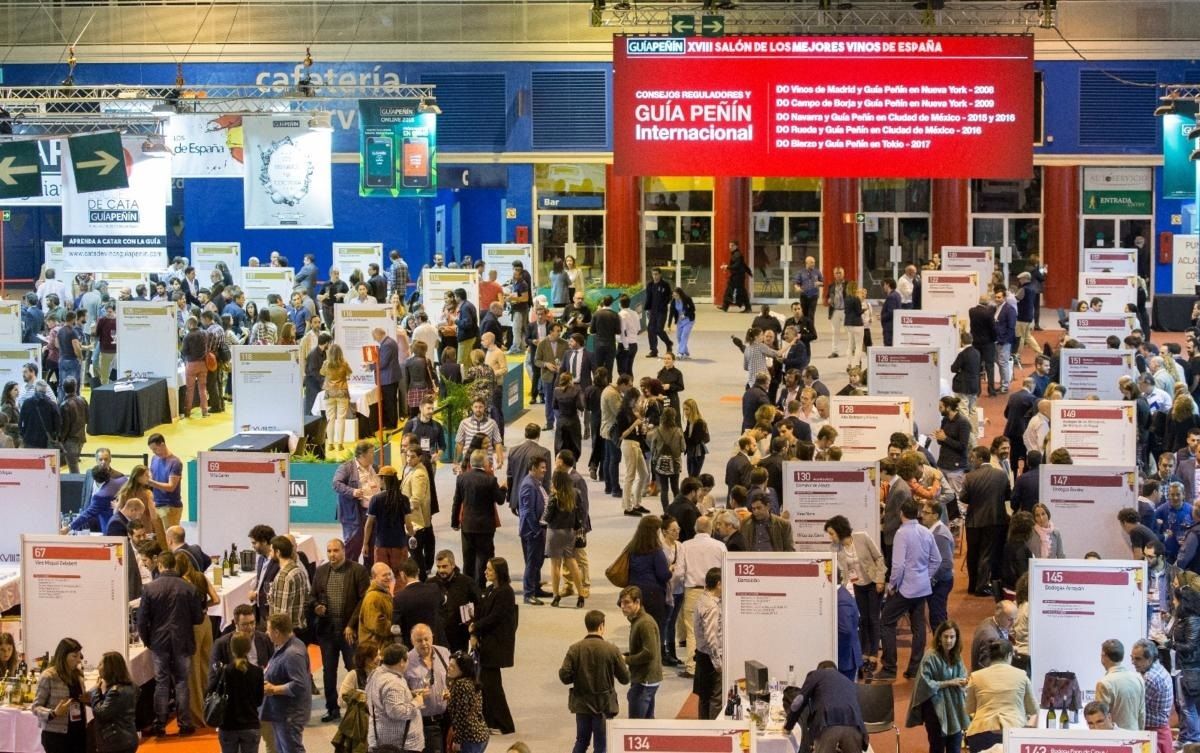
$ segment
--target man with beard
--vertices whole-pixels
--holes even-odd
[[[436,559],[436,581],[443,591],[444,598],[440,613],[441,622],[445,632],[447,645],[452,652],[468,650],[470,641],[469,626],[481,597],[479,588],[474,579],[462,573],[456,565],[454,554],[449,550],[438,551]],[[464,614],[463,607],[468,605],[468,614]]]

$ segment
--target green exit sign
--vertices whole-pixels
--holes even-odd
[[[2,222],[9,222],[11,219],[11,210],[3,210],[2,215]]]

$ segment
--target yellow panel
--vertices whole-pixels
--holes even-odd
[[[704,177],[652,177],[644,178],[643,190],[647,193],[666,192],[709,191],[714,190],[714,179],[710,176]]]
[[[821,179],[817,178],[789,177],[752,178],[752,191],[797,191],[812,192],[821,190]]]

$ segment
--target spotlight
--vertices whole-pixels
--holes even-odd
[[[308,123],[308,127],[313,130],[324,131],[333,131],[332,117],[331,113],[327,111],[314,111],[310,116]]]
[[[442,114],[442,110],[437,104],[436,99],[422,98],[420,101],[417,109],[418,113],[425,114],[431,114],[438,115]]]

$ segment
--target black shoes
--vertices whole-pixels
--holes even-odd
[[[540,606],[545,604],[542,600],[536,597],[524,597],[524,603],[528,605]]]
[[[325,715],[321,717],[321,723],[329,723],[337,721],[341,719],[340,711],[328,711]]]

